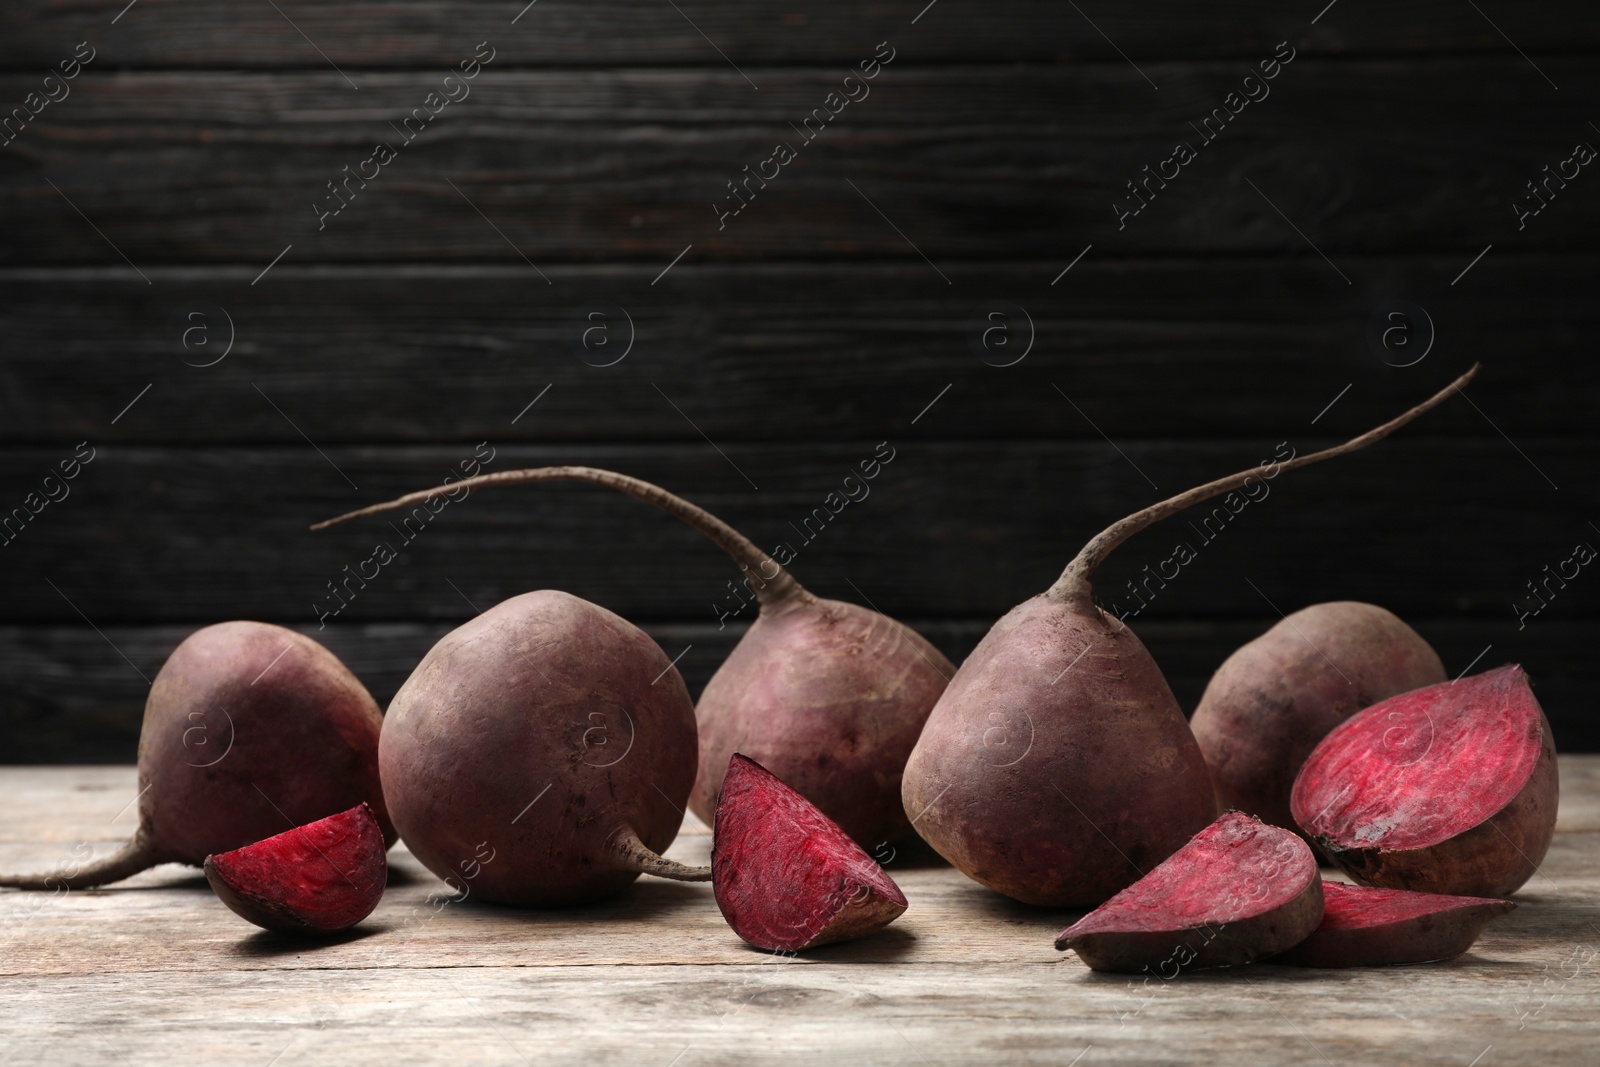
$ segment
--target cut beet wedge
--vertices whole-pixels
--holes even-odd
[[[1439,961],[1457,956],[1469,949],[1490,921],[1515,909],[1516,904],[1502,899],[1445,895],[1324,882],[1324,916],[1315,932],[1272,962],[1306,967],[1335,968],[1398,965]]]
[[[1239,965],[1277,954],[1304,940],[1319,924],[1323,910],[1322,886],[1315,856],[1298,835],[1237,812],[1227,812],[1155,868],[1062,933],[1056,941],[1057,950],[1074,950],[1092,970],[1136,973],[1149,970],[1170,978],[1182,970]]]
[[[1375,704],[1335,727],[1309,756],[1294,785],[1290,805],[1297,824],[1354,880],[1366,885],[1466,896],[1505,897],[1530,879],[1551,844],[1557,812],[1558,782],[1556,754],[1549,724],[1519,665],[1508,665],[1476,676],[1419,689]]]
[[[369,915],[378,904],[387,882],[384,836],[371,808],[364,804],[233,851],[205,857],[204,870],[218,897],[241,917],[266,929],[294,934],[325,935],[348,929]]]
[[[715,812],[712,863],[714,896],[727,922],[737,935],[756,948],[779,952],[796,951],[864,936],[889,924],[907,909],[907,900],[892,879],[849,836],[807,799],[749,758],[736,753],[730,759]]]

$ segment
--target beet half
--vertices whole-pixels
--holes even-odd
[[[1239,488],[1264,472],[1255,468],[1195,488],[1122,519],[1089,541],[1050,589],[1015,608],[997,622],[959,669],[932,712],[905,770],[902,802],[921,836],[967,876],[1025,903],[1084,908],[1097,906],[1171,854],[1216,816],[1213,788],[1200,748],[1155,661],[1131,630],[1095,604],[1090,576],[1109,553],[1134,533],[1192,504]],[[1443,390],[1395,419],[1341,445],[1284,461],[1271,475],[1369,446],[1439,404],[1473,378],[1476,366]]]
[[[1381,607],[1356,601],[1314,604],[1288,616],[1228,657],[1211,678],[1190,722],[1213,779],[1220,807],[1247,812],[1275,825],[1297,830],[1288,800],[1296,775],[1313,748],[1328,732],[1351,715],[1385,698],[1446,680],[1443,665],[1431,646],[1402,620]]]
[[[1558,770],[1551,728],[1519,665],[1508,665],[1478,675],[1402,694],[1369,707],[1330,732],[1308,758],[1294,786],[1290,806],[1299,825],[1338,866],[1363,885],[1480,897],[1507,897],[1535,873],[1552,840],[1558,807]]]
[[[1224,814],[1150,872],[1066,930],[1056,940],[1057,950],[1075,950],[1091,969],[1135,973],[1152,968],[1170,978],[1180,970],[1239,965],[1279,953],[1302,941],[1316,929],[1323,915],[1323,889],[1314,854],[1296,834],[1234,811]]]
[[[706,686],[698,703],[699,765],[689,807],[705,822],[713,819],[727,763],[735,751],[751,755],[810,800],[866,847],[905,836],[911,829],[900,799],[903,768],[929,714],[955,667],[923,636],[872,609],[811,595],[775,560],[736,530],[697,506],[649,482],[607,470],[585,467],[547,467],[482,475],[355,511],[313,526],[316,530],[358,517],[420,504],[438,496],[484,486],[543,481],[576,481],[604,486],[644,501],[692,526],[723,549],[740,568],[760,608],[757,618]]]
[[[379,782],[377,752],[382,716],[373,698],[345,665],[317,641],[281,626],[233,620],[191,633],[174,651],[155,678],[146,703],[139,744],[140,826],[123,849],[70,875],[0,876],[0,886],[34,889],[84,888],[121,880],[165,861],[200,866],[209,854],[228,852],[364,802],[370,804],[389,844],[395,840]]]
[[[386,887],[387,871],[384,834],[370,806],[364,804],[230,852],[207,856],[203,867],[215,894],[232,910],[256,926],[280,932],[313,935],[335,934],[356,925],[376,908]]]
[[[1456,957],[1469,949],[1490,921],[1515,909],[1515,903],[1499,899],[1455,896],[1328,883],[1324,883],[1324,919],[1310,936],[1271,962],[1307,967],[1330,968],[1381,966],[1432,962]]]
[[[399,833],[418,860],[454,887],[467,881],[483,900],[519,906],[558,906],[592,902],[618,893],[642,873],[690,881],[710,880],[710,869],[685,866],[659,856],[676,837],[694,775],[696,742],[693,707],[682,678],[660,647],[638,628],[603,608],[563,592],[546,590],[514,596],[448,633],[432,648],[395,695],[385,718],[378,751],[384,792]]]
[[[736,753],[730,758],[715,816],[712,863],[714,896],[729,926],[747,943],[767,951],[790,952],[865,936],[889,924],[907,909],[907,899],[886,872],[816,806],[751,759]]]

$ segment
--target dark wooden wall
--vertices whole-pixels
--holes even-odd
[[[1002,611],[1045,587],[1085,538],[1126,512],[1291,445],[1303,453],[1390,417],[1481,359],[1486,370],[1463,398],[1368,453],[1285,476],[1233,520],[1133,622],[1189,707],[1217,662],[1284,612],[1324,599],[1370,599],[1402,614],[1435,643],[1451,673],[1517,659],[1532,673],[1564,749],[1594,749],[1600,568],[1579,569],[1536,615],[1526,587],[1599,538],[1595,279],[1600,262],[1600,165],[1584,165],[1532,215],[1526,186],[1600,138],[1600,13],[1578,0],[1299,4],[1238,0],[730,3],[705,0],[393,0],[386,2],[82,0],[0,7],[0,107],[20,106],[86,40],[95,58],[0,151],[0,514],[19,506],[86,440],[95,458],[0,549],[0,758],[16,762],[131,759],[147,680],[185,632],[228,617],[262,618],[315,631],[326,584],[394,534],[377,520],[312,535],[310,521],[438,481],[487,441],[493,470],[555,462],[602,464],[657,480],[773,545],[886,440],[895,453],[870,490],[801,550],[793,571],[821,594],[870,599],[960,657]],[[698,535],[630,501],[585,487],[488,490],[450,507],[319,633],[385,701],[435,638],[482,606],[529,588],[559,586],[619,611],[656,634],[697,691],[738,635],[715,616],[733,569]],[[1124,584],[1197,535],[1179,519],[1130,542],[1102,572],[1102,600],[1129,607]],[[810,144],[794,130],[863,59],[895,56]],[[464,59],[494,57],[410,144],[394,129]],[[783,140],[799,154],[720,229],[715,205]],[[1209,144],[1193,129],[1261,64],[1294,54]],[[319,229],[329,189],[382,140],[396,156]],[[1136,216],[1127,186],[1182,140],[1196,155]],[[987,321],[1004,321],[1008,348],[975,342]],[[1398,300],[1415,310],[1382,342]]]

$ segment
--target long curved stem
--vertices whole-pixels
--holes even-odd
[[[1254,467],[1188,490],[1121,519],[1091,539],[1068,565],[1045,595],[1055,600],[1090,602],[1092,597],[1091,575],[1113,550],[1135,534],[1155,523],[1192,505],[1241,487],[1250,477],[1261,477],[1260,468]],[[1472,380],[1481,366],[1476,364],[1439,392],[1397,417],[1342,444],[1288,460],[1278,465],[1278,473],[1357,451],[1383,438],[1437,406]]]
[[[312,525],[311,530],[320,530],[366,516],[415,505],[444,496],[454,496],[464,490],[495,485],[553,481],[575,481],[604,486],[641,500],[681,520],[721,547],[745,573],[762,608],[774,607],[792,598],[810,598],[809,594],[784,568],[735,529],[702,508],[650,482],[609,470],[582,466],[554,466],[484,474],[413,493],[385,502],[358,509]]]
[[[94,887],[122,880],[156,865],[161,860],[149,847],[141,831],[118,851],[103,859],[72,871],[37,875],[0,875],[0,887],[50,891],[71,890]]]
[[[624,827],[613,839],[613,845],[621,854],[629,867],[638,872],[678,881],[704,882],[712,879],[711,867],[691,867],[663,857],[645,846],[631,827]]]

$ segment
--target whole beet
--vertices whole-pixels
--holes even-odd
[[[248,620],[206,626],[184,640],[161,667],[147,699],[139,743],[140,826],[131,840],[113,855],[70,873],[0,877],[0,886],[55,890],[88,887],[118,881],[165,861],[201,866],[208,855],[234,850],[365,802],[371,805],[390,845],[395,839],[379,782],[377,752],[382,716],[373,698],[343,663],[317,641],[282,627]]]
[[[1429,644],[1399,618],[1377,605],[1345,601],[1315,604],[1287,616],[1268,631],[1234,652],[1213,675],[1191,719],[1191,726],[1209,767],[1220,807],[1252,813],[1267,822],[1299,832],[1289,807],[1290,790],[1305,759],[1327,733],[1354,713],[1391,696],[1446,680],[1442,662]]]
[[[510,598],[445,635],[419,664],[389,705],[378,750],[384,790],[395,824],[412,853],[435,874],[487,901],[522,906],[556,906],[590,902],[616,894],[643,872],[683,880],[710,880],[710,868],[690,868],[659,857],[676,836],[694,774],[696,741],[693,707],[682,679],[663,651],[643,631],[603,608],[560,591],[543,590]]]
[[[1122,519],[1089,541],[1049,590],[1015,608],[995,624],[957,672],[935,706],[904,771],[904,807],[922,837],[966,875],[1024,903],[1081,908],[1096,907],[1171,854],[1212,821],[1216,813],[1212,784],[1198,745],[1155,661],[1130,629],[1095,604],[1089,577],[1109,553],[1134,533],[1192,504],[1239,488],[1261,473],[1255,468],[1195,488]],[[1341,445],[1276,464],[1282,471],[1366,447],[1437,405],[1474,377],[1476,365],[1445,389],[1401,416]]]
[[[318,523],[314,529],[488,485],[568,480],[605,486],[651,504],[693,527],[722,548],[739,565],[760,607],[756,620],[706,686],[698,703],[699,767],[688,805],[703,821],[712,822],[729,760],[736,751],[757,761],[813,803],[866,848],[907,835],[911,828],[901,802],[901,774],[925,721],[955,667],[924,637],[873,609],[812,595],[770,556],[714,515],[651,483],[604,469],[567,466],[498,472],[411,494]]]

